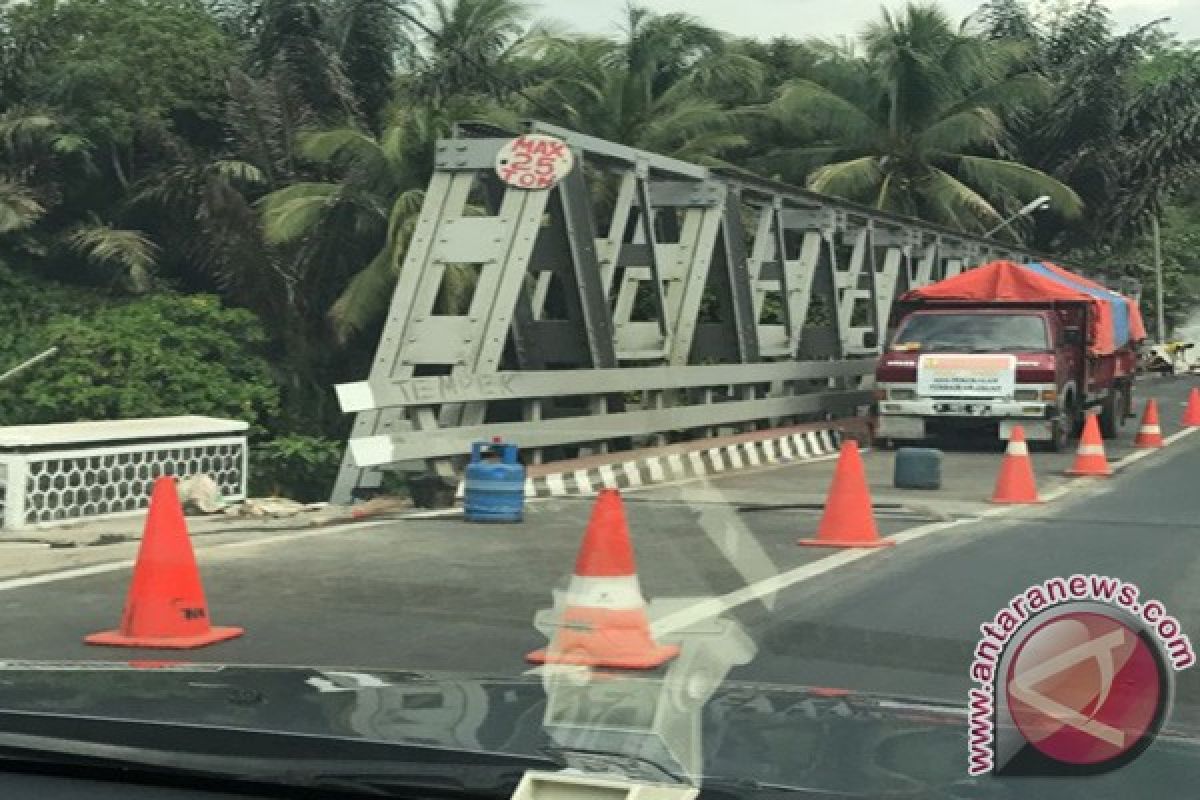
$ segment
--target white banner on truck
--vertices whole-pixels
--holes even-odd
[[[923,397],[1011,398],[1015,389],[1016,357],[1010,354],[924,354],[919,357],[917,376],[917,394]]]

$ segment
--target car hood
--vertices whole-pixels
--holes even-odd
[[[727,682],[715,687],[683,686],[629,673],[569,672],[500,677],[454,673],[207,665],[159,661],[127,662],[0,662],[0,711],[188,724],[425,745],[465,750],[559,757],[566,765],[593,771],[620,771],[639,779],[738,782],[858,797],[1094,797],[1167,796],[1197,773],[1200,743],[1195,731],[1170,729],[1136,762],[1106,776],[1062,781],[969,779],[966,774],[966,720],[964,711],[951,705],[823,688]]]

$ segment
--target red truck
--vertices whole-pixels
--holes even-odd
[[[878,437],[888,444],[956,434],[969,429],[988,429],[1007,440],[1013,426],[1022,425],[1029,440],[1045,442],[1054,450],[1065,450],[1091,408],[1099,411],[1102,435],[1113,438],[1131,413],[1138,344],[1147,335],[1135,301],[1052,264],[1016,264],[1002,260],[905,293],[897,302],[890,339],[876,370]]]

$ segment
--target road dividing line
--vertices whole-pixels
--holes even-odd
[[[1198,427],[1187,427],[1169,436],[1165,437],[1164,442],[1165,445],[1169,445],[1200,430]],[[1154,452],[1153,449],[1147,452]]]
[[[133,566],[133,560],[125,560],[117,562],[110,562],[31,576],[4,580],[0,582],[0,591],[4,591],[53,582],[106,573],[128,568]]]
[[[1200,428],[1184,428],[1179,431],[1163,439],[1164,448],[1157,448],[1139,449],[1112,463],[1113,470],[1119,470],[1125,468],[1143,459],[1162,452],[1165,447],[1190,435],[1200,430]]]
[[[368,522],[353,523],[282,534],[215,545],[199,548],[198,552],[202,556],[213,552],[325,536],[343,534],[347,532],[389,524],[393,520],[377,520]],[[132,558],[118,561],[108,562],[29,576],[0,580],[0,591],[6,591],[107,573],[132,568],[135,562]]]
[[[690,627],[702,621],[716,617],[738,606],[757,600],[762,600],[806,580],[814,578],[872,555],[877,555],[879,551],[871,549],[857,549],[843,551],[819,560],[770,577],[727,594],[707,599],[681,610],[669,614],[652,622],[651,629],[654,636],[667,635]],[[899,543],[910,541],[941,532],[972,522],[977,522],[978,518],[964,518],[917,527],[891,537]],[[995,509],[999,512],[1010,512],[1014,506]]]
[[[671,634],[750,602],[771,598],[779,592],[807,580],[820,576],[869,556],[879,554],[875,550],[862,549],[844,551],[759,581],[724,595],[709,598],[651,622],[652,634],[657,637]],[[900,544],[913,541],[972,523],[1016,512],[1028,507],[1004,505],[983,510],[977,516],[960,518],[911,528],[888,537]],[[1076,479],[1043,494],[1042,499],[1047,502],[1061,497],[1076,488],[1087,485],[1101,485],[1094,479],[1085,477]],[[1123,468],[1162,449],[1136,451],[1113,464],[1114,469]],[[1167,444],[1177,441],[1199,430],[1200,428],[1188,428],[1164,439]]]

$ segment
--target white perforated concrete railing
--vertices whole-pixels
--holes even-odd
[[[147,507],[153,480],[164,475],[187,477],[202,474],[212,477],[226,500],[242,500],[246,494],[248,448],[245,422],[195,416],[6,427],[0,427],[0,519],[6,529],[140,511]]]

